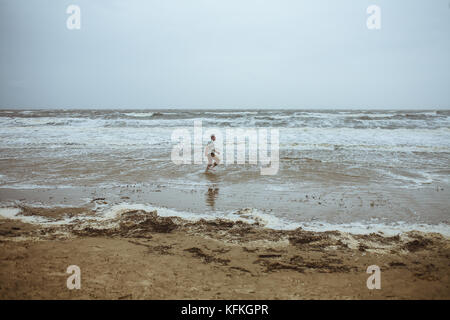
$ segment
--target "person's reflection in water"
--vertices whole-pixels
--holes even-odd
[[[206,204],[212,208],[214,208],[215,204],[215,200],[217,199],[219,192],[219,188],[216,186],[218,185],[210,185],[206,194]]]

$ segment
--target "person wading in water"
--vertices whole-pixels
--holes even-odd
[[[208,160],[208,164],[205,171],[206,173],[212,166],[213,168],[216,166],[220,163],[220,159],[218,158],[216,154],[220,154],[215,148],[214,142],[216,139],[215,134],[211,135],[211,139],[207,144],[205,148],[205,155],[207,156]]]

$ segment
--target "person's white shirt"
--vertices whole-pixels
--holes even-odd
[[[210,140],[207,144],[205,148],[205,155],[209,155],[213,152],[215,152],[215,148],[214,141]]]

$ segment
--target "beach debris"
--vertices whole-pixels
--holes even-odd
[[[142,238],[151,238],[151,232],[160,233],[169,233],[177,228],[177,224],[175,224],[171,218],[158,216],[156,210],[150,212],[142,210],[130,210],[122,213],[115,219],[116,223],[111,223],[109,220],[108,224],[101,224],[97,226],[89,226],[73,230],[74,234],[85,236],[116,236]]]
[[[404,244],[403,248],[411,252],[414,252],[423,249],[429,245],[433,243],[432,242],[430,239],[426,239],[422,237],[421,238],[410,241],[405,244]]]
[[[209,263],[213,262],[218,263],[223,265],[227,265],[231,261],[228,259],[224,259],[205,253],[199,248],[195,247],[194,247],[183,250],[192,253],[193,257],[194,257],[202,259],[205,263]]]

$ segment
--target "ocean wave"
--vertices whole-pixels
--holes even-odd
[[[281,111],[268,110],[250,111],[231,111],[159,110],[132,110],[128,111],[108,110],[80,110],[72,111],[66,110],[50,111],[46,110],[28,111],[0,111],[0,126],[14,127],[71,126],[102,127],[150,127],[167,126],[171,127],[180,126],[191,126],[194,120],[202,120],[207,126],[228,126],[233,127],[240,126],[247,127],[251,126],[288,128],[305,127],[328,128],[368,128],[397,129],[401,128],[420,129],[429,129],[450,127],[450,113],[446,111],[406,112],[394,111],[390,112],[360,111],[297,111],[293,110]]]

